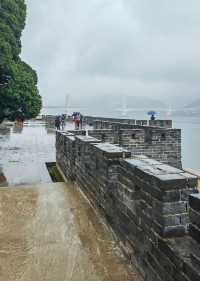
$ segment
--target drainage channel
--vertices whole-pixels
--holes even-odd
[[[45,163],[50,176],[53,182],[64,182],[64,180],[56,165],[56,162],[47,162]]]

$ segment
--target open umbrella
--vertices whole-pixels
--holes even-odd
[[[150,111],[146,114],[151,115],[155,115],[157,113],[154,111]]]

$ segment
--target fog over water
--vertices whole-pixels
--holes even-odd
[[[163,1],[157,0],[90,0],[86,1],[78,0],[44,0],[26,0],[28,11],[27,22],[22,41],[22,58],[32,65],[37,71],[39,79],[39,87],[43,100],[44,105],[51,105],[68,106],[68,111],[78,110],[87,114],[105,114],[121,116],[124,108],[128,107],[156,109],[180,108],[194,101],[199,100],[200,86],[199,78],[200,68],[200,42],[199,38],[200,22],[200,0],[193,0],[192,4],[186,0]],[[183,161],[185,166],[199,168],[198,149],[200,137],[200,123],[199,118],[179,117],[173,117],[175,126],[183,129]],[[132,117],[137,119],[146,117],[146,109],[132,113]]]

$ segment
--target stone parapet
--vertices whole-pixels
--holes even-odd
[[[56,152],[57,150],[56,157],[56,161],[58,166],[59,166],[63,173],[65,177],[73,181],[76,177],[75,172],[75,161],[76,157],[75,142],[75,136],[70,133],[65,133],[57,131],[56,134]]]
[[[139,120],[124,118],[113,118],[107,117],[89,116],[84,116],[84,123],[88,124],[89,125],[94,126],[94,124],[96,121],[101,122],[116,123],[127,124],[131,125],[150,126],[157,127],[172,128],[172,120],[157,120],[159,119],[153,120]]]
[[[95,122],[98,121],[98,123],[102,122],[107,122],[108,124],[117,123],[132,125],[147,126],[157,127],[172,128],[172,120],[157,120],[159,119],[153,120],[137,120],[125,118],[116,118],[102,117],[88,116],[84,116],[83,119],[83,123],[86,124],[93,126],[94,126]],[[55,127],[55,120],[56,116],[54,115],[43,115],[42,118],[47,124],[47,125],[51,127]]]
[[[200,194],[194,194],[189,197],[190,213],[189,211],[190,217],[190,223],[191,221],[190,228],[190,233],[193,238],[198,242],[200,243]]]
[[[161,127],[168,128],[172,128],[172,120],[161,120],[155,119],[157,120],[149,120],[149,126]]]
[[[58,165],[69,179],[73,170],[73,178],[93,205],[102,212],[119,239],[123,250],[130,262],[138,266],[146,281],[195,281],[200,280],[200,251],[198,235],[193,229],[198,230],[200,224],[199,207],[199,195],[190,195],[197,193],[197,177],[191,175],[182,170],[159,162],[142,155],[132,157],[131,152],[121,147],[102,141],[90,136],[73,136],[57,131],[56,140]]]
[[[109,142],[113,144],[117,144],[120,146],[125,148],[131,152],[133,156],[136,155],[145,155],[149,157],[157,160],[163,163],[171,165],[178,168],[182,168],[181,155],[181,129],[170,129],[150,127],[144,126],[134,125],[130,125],[117,123],[113,123],[111,127],[107,126],[101,128],[97,125],[94,130],[89,130],[88,134],[104,142]],[[99,122],[96,120],[95,124]]]
[[[131,124],[135,124],[136,122],[137,121],[133,119],[121,118],[115,118],[105,117],[89,116],[84,116],[83,120],[84,122],[85,123],[89,125],[93,126],[95,121],[97,120],[100,121],[116,122],[123,123]]]

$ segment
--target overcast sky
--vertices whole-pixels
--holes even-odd
[[[98,95],[109,93],[132,95],[148,96],[161,99],[170,104],[178,100],[180,105],[200,97],[200,0],[86,0],[26,0],[28,8],[28,14],[26,28],[23,34],[23,47],[22,58],[28,62],[38,72],[40,92],[44,99],[44,103],[49,105],[64,103],[66,94],[82,98],[87,94]]]

